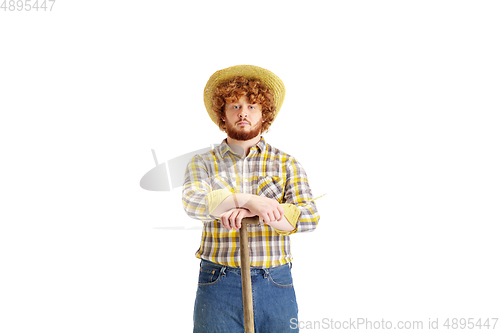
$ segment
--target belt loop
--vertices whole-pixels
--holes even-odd
[[[220,273],[222,276],[225,276],[226,266],[222,266]]]
[[[269,274],[269,270],[266,268],[263,269],[264,273],[264,278],[268,278],[267,277]]]

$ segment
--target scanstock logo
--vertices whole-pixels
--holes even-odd
[[[220,145],[218,144],[214,144],[209,147],[187,153],[159,164],[154,149],[152,149],[153,158],[156,166],[145,174],[140,181],[141,188],[151,191],[171,191],[175,188],[182,187],[184,182],[184,176],[187,165],[195,155],[202,154],[211,150]]]
[[[195,155],[203,154],[211,150],[220,145],[221,144],[212,144],[211,146],[184,154],[159,164],[154,149],[151,148],[155,165],[155,166],[145,174],[140,181],[140,187],[149,191],[172,191],[177,188],[182,187],[184,183],[184,179],[186,168]],[[184,225],[175,225],[177,226],[159,227],[154,228],[156,229],[183,230],[202,230],[202,226],[187,227]],[[230,145],[231,149],[242,157],[244,153],[244,149],[236,145]],[[173,220],[180,222],[178,218]]]

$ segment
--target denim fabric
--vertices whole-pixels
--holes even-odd
[[[240,269],[220,265],[201,259],[199,279],[194,311],[194,333],[244,333],[244,325],[243,306]],[[297,318],[298,311],[290,268],[291,263],[268,269],[251,268],[251,273],[253,300],[255,333],[273,333],[298,332],[298,328],[292,331],[290,319]]]

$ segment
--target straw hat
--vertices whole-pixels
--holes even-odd
[[[218,118],[212,108],[212,99],[216,89],[221,84],[231,79],[236,76],[242,76],[248,79],[258,79],[272,91],[273,93],[275,105],[275,117],[277,116],[283,103],[285,94],[285,89],[284,84],[278,76],[266,69],[260,67],[249,65],[238,65],[217,71],[211,76],[206,85],[204,91],[204,100],[205,106],[210,117],[215,124],[218,125]]]

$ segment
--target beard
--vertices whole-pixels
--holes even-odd
[[[261,132],[262,122],[258,122],[255,126],[251,126],[249,130],[239,129],[238,130],[237,125],[232,125],[227,124],[226,127],[226,132],[229,137],[235,140],[242,141],[246,141],[254,138],[260,134]]]

